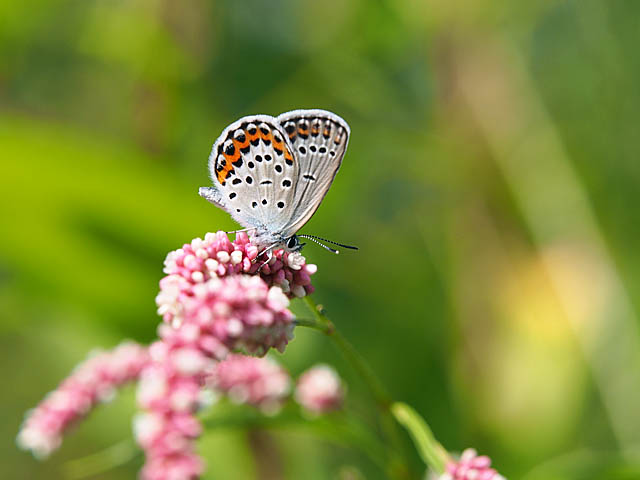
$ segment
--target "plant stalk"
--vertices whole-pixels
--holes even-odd
[[[309,296],[305,296],[304,301],[316,320],[315,322],[307,320],[299,320],[298,325],[313,328],[322,332],[332,339],[334,343],[343,355],[361,377],[371,392],[380,413],[380,424],[393,449],[390,461],[390,470],[401,479],[410,477],[409,466],[403,446],[399,430],[391,411],[392,400],[381,382],[371,368],[355,349],[351,343],[338,331],[333,323]]]

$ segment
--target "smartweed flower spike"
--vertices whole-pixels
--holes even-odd
[[[256,407],[266,414],[277,414],[290,392],[290,375],[274,360],[267,357],[261,358],[249,357],[244,355],[232,354],[223,361],[217,364],[207,382],[211,387],[221,393],[226,394],[234,403],[245,403]]]
[[[440,476],[438,480],[505,480],[505,478],[494,469],[490,467],[491,461],[488,456],[478,456],[476,450],[470,448],[464,450],[459,460],[449,462],[446,467],[446,473]]]
[[[124,342],[111,351],[95,352],[84,362],[78,365],[67,379],[63,381],[57,389],[49,394],[35,409],[28,413],[17,438],[20,448],[31,450],[37,457],[45,457],[60,446],[63,433],[75,422],[85,417],[98,403],[105,402],[113,398],[116,389],[129,381],[136,380],[149,361],[148,349],[132,342]]]
[[[219,359],[225,356],[226,352],[220,350],[221,346],[230,351],[238,351],[260,356],[264,355],[271,346],[282,352],[293,335],[294,324],[293,315],[288,309],[289,300],[279,287],[269,287],[259,276],[235,275],[220,279],[213,278],[193,286],[190,296],[184,297],[182,305],[183,324],[197,327],[209,340],[212,349],[210,353]],[[161,328],[161,336],[172,336],[173,327]]]
[[[238,350],[262,356],[269,348],[274,347],[282,351],[293,335],[293,316],[288,309],[289,300],[279,287],[269,287],[261,277],[239,274],[219,278],[215,277],[191,285],[188,294],[179,296],[181,321],[178,327],[164,323],[159,326],[160,341],[155,342],[150,348],[152,363],[142,374],[138,392],[138,402],[147,412],[139,416],[135,423],[136,438],[148,457],[141,478],[148,480],[195,478],[201,473],[203,466],[195,451],[195,439],[201,434],[201,425],[194,415],[199,406],[200,391],[215,370],[217,362],[225,358],[229,352]]]
[[[308,411],[314,414],[320,414],[339,409],[342,405],[344,397],[344,389],[341,381],[334,369],[327,365],[317,365],[308,370],[299,378],[295,392],[295,400]]]
[[[318,270],[314,264],[306,264],[304,257],[299,252],[285,252],[279,249],[273,252],[270,260],[266,262],[267,258],[258,257],[258,248],[250,243],[249,238],[245,232],[239,232],[234,242],[229,241],[226,233],[220,231],[214,234],[208,232],[203,239],[197,238],[182,248],[169,253],[165,261],[164,272],[168,275],[160,281],[160,292],[157,297],[158,312],[165,321],[176,326],[182,322],[184,300],[192,296],[194,286],[205,282],[212,278],[220,278],[237,274],[249,274],[258,275],[270,286],[279,286],[288,297],[302,297],[313,292],[310,276]]]

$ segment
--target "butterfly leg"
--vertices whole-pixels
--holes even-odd
[[[273,257],[273,249],[277,246],[275,245],[274,245],[267,248],[260,253],[257,258],[261,257],[261,256],[266,254],[267,255],[267,259],[263,262],[257,270],[256,272],[259,273],[265,265],[269,263]]]

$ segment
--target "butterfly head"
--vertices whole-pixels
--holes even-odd
[[[276,249],[282,249],[287,252],[296,252],[301,250],[305,243],[301,243],[299,237],[295,234],[287,237],[281,234],[270,232],[268,228],[264,225],[252,230],[248,231],[253,243],[261,250],[268,251]]]
[[[297,235],[293,235],[284,241],[284,250],[290,252],[295,252],[300,251],[305,244],[306,243],[300,243],[299,237]]]
[[[308,239],[321,246],[332,253],[339,254],[338,250],[334,249],[323,243],[321,241],[327,242],[338,246],[358,251],[358,247],[347,245],[312,235],[293,235],[286,237],[275,235],[266,231],[254,230],[252,236],[254,243],[266,247],[264,251],[268,251],[280,248],[287,252],[298,252],[307,244],[299,242],[301,238]]]

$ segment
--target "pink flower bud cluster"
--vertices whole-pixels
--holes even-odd
[[[194,343],[199,339],[192,331],[191,337],[187,332],[175,332],[170,341],[155,341],[150,348],[152,362],[142,373],[138,387],[137,396],[138,404],[147,411],[138,415],[134,422],[134,431],[138,442],[146,454],[146,462],[141,474],[142,479],[188,479],[197,478],[203,470],[203,463],[195,451],[195,439],[201,434],[201,425],[193,414],[197,410],[199,392],[206,370],[213,366],[213,359],[202,353]]]
[[[505,480],[503,476],[499,474],[496,470],[490,467],[491,461],[488,456],[478,456],[476,450],[471,448],[464,450],[459,460],[449,462],[446,467],[446,473],[440,476],[439,480]]]
[[[233,402],[252,405],[260,409],[263,413],[274,414],[279,411],[290,392],[291,384],[289,374],[276,361],[267,357],[259,358],[236,354],[231,354],[223,361],[217,364],[207,382],[213,389],[228,396]]]
[[[309,277],[316,272],[316,265],[307,265],[300,253],[273,252],[270,258],[258,256],[258,250],[242,231],[232,243],[223,231],[193,241],[168,255],[156,302],[164,322],[158,328],[159,339],[147,349],[134,344],[124,344],[113,351],[97,355],[83,364],[27,418],[18,437],[21,446],[43,457],[59,446],[63,432],[74,421],[85,416],[94,405],[109,398],[116,387],[129,380],[139,379],[138,402],[144,411],[134,422],[136,438],[146,454],[146,462],[141,474],[143,480],[177,480],[198,478],[205,467],[195,450],[195,439],[201,434],[201,426],[194,414],[200,406],[201,392],[209,377],[217,388],[237,400],[243,400],[267,411],[276,411],[288,394],[290,381],[287,373],[271,361],[231,355],[228,362],[216,367],[230,352],[242,352],[262,356],[270,347],[282,351],[293,336],[294,320],[288,308],[290,298],[303,296],[314,291]]]
[[[69,377],[54,391],[48,394],[44,400],[33,410],[28,413],[17,438],[20,448],[31,450],[37,457],[45,457],[60,446],[63,433],[75,422],[83,418],[99,403],[108,401],[113,397],[117,388],[128,382],[138,378],[142,370],[149,362],[149,355],[146,348],[132,342],[124,342],[111,351],[93,353],[85,362],[77,366]]]
[[[193,295],[193,287],[216,277],[223,277],[235,274],[258,274],[270,286],[278,286],[290,297],[302,297],[313,292],[310,276],[318,270],[314,264],[306,264],[304,257],[296,252],[274,251],[269,261],[262,257],[258,258],[258,248],[250,242],[249,238],[245,232],[239,232],[234,242],[230,242],[225,232],[214,233],[207,233],[204,239],[197,238],[182,248],[169,253],[165,261],[164,272],[168,275],[160,281],[160,292],[157,297],[158,312],[165,321],[177,326],[182,320],[185,300]]]
[[[183,299],[183,322],[192,325],[196,325],[201,329],[202,341],[208,341],[212,344],[208,347],[219,349],[221,345],[231,351],[240,351],[259,356],[264,355],[269,348],[273,347],[282,352],[293,337],[294,322],[292,313],[288,310],[289,300],[279,287],[269,287],[259,276],[235,275],[221,279],[213,278],[192,288],[192,295]],[[227,355],[225,351],[223,355],[218,354],[219,359]],[[171,327],[161,331],[168,331]]]
[[[221,360],[231,351],[242,351],[262,355],[271,347],[283,350],[293,334],[293,316],[288,309],[289,300],[279,287],[269,287],[261,277],[237,274],[221,278],[213,277],[192,286],[190,295],[182,297],[182,323],[176,327],[165,323],[159,326],[160,339],[150,347],[152,362],[142,375],[138,391],[138,402],[147,412],[136,421],[136,435],[139,443],[145,451],[147,460],[141,476],[147,480],[184,479],[197,478],[204,466],[195,452],[195,439],[199,436],[201,427],[194,414],[198,407],[199,392],[205,383],[205,379],[215,371],[217,362]]]
[[[339,409],[342,405],[344,397],[344,389],[341,381],[334,369],[327,365],[316,365],[302,374],[298,381],[295,392],[295,400],[304,408],[311,413],[316,414],[320,414]]]

